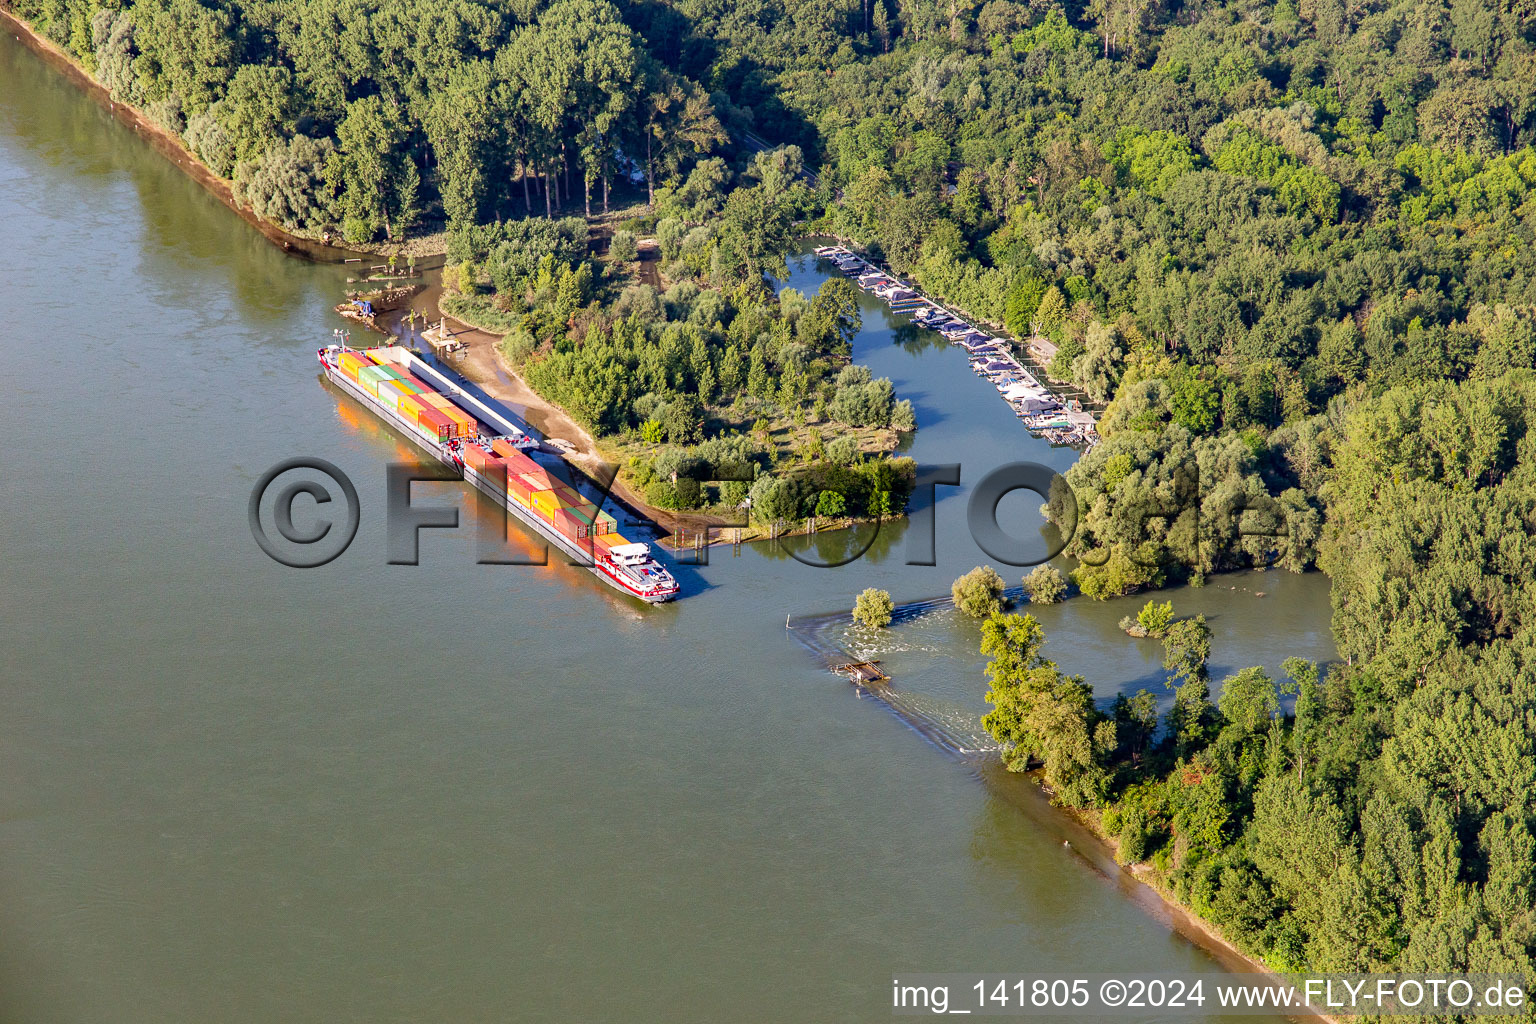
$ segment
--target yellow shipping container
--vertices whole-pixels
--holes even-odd
[[[557,493],[547,490],[534,492],[532,496],[534,509],[544,518],[552,520],[556,510],[564,506],[564,501]]]

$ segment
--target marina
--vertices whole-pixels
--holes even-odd
[[[916,288],[843,245],[815,246],[814,255],[831,263],[866,292],[884,301],[894,314],[909,316],[917,326],[935,331],[949,343],[965,351],[974,372],[990,382],[1028,430],[1054,444],[1080,446],[1090,450],[1099,440],[1094,413],[1085,409],[1080,401],[1056,394],[1017,357],[1011,341],[988,334],[948,308],[924,296]]]

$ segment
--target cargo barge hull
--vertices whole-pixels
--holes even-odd
[[[573,564],[585,569],[617,591],[650,604],[666,603],[678,597],[678,587],[672,576],[653,559],[646,544],[626,544],[604,550],[606,537],[573,538],[566,536],[532,510],[521,505],[508,493],[505,482],[483,473],[463,459],[463,443],[490,445],[490,439],[481,434],[438,443],[426,436],[398,410],[391,407],[343,371],[338,362],[339,353],[347,350],[333,346],[316,352],[326,378],[410,440],[417,447],[459,475],[572,560]],[[474,418],[477,428],[482,421],[499,430],[517,429],[487,406],[460,393],[447,397]],[[448,378],[402,349],[393,349],[402,368],[445,383]]]

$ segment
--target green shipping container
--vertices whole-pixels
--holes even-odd
[[[365,391],[371,394],[376,394],[378,382],[389,379],[384,368],[372,364],[360,370],[358,376],[358,381]]]

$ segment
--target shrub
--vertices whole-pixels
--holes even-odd
[[[1139,551],[1135,560],[1116,548],[1102,565],[1092,565],[1083,561],[1070,573],[1083,594],[1098,601],[1120,596],[1147,585],[1155,585],[1161,582],[1161,574],[1156,564],[1139,557],[1144,553]]]
[[[1042,604],[1058,603],[1063,599],[1067,586],[1065,578],[1059,570],[1047,563],[1038,566],[1023,578],[1023,584],[1033,603]]]
[[[1119,826],[1119,841],[1118,860],[1124,864],[1136,863],[1145,859],[1148,850],[1152,832],[1150,823],[1144,810],[1138,805],[1133,804],[1124,808],[1120,815]]]
[[[752,520],[761,523],[769,523],[779,520],[796,520],[800,518],[800,503],[798,491],[793,481],[764,474],[755,481],[750,490]]]
[[[848,466],[859,460],[860,450],[857,437],[849,435],[844,435],[833,439],[826,447],[826,455],[829,461],[839,466]]]
[[[699,481],[681,476],[675,483],[665,478],[654,479],[645,489],[646,503],[656,507],[677,511],[697,508],[701,504],[702,490]]]
[[[852,617],[858,624],[875,628],[883,628],[889,625],[892,620],[894,609],[894,604],[889,592],[874,588],[867,588],[857,595]]]
[[[728,480],[721,483],[719,490],[721,503],[733,508],[738,507],[746,498],[749,492],[749,486],[747,482],[739,480]]]
[[[505,335],[500,344],[501,352],[514,367],[521,366],[535,348],[536,343],[531,333],[524,328],[519,327]]]
[[[1146,631],[1146,635],[1156,638],[1162,638],[1172,623],[1174,616],[1171,601],[1166,601],[1160,604],[1149,600],[1137,615],[1137,622]]]
[[[952,586],[952,597],[957,608],[965,614],[978,619],[1000,613],[1004,607],[1003,593],[1005,588],[1004,582],[998,573],[989,566],[978,566],[955,581]]]
[[[296,135],[287,141],[274,144],[258,162],[243,162],[237,168],[236,192],[238,197],[249,203],[257,216],[279,223],[289,230],[318,230],[335,217],[334,198],[325,181],[325,165],[334,152],[334,144],[329,138],[313,139],[303,135]]]
[[[610,239],[609,254],[612,261],[618,263],[626,263],[634,261],[638,256],[638,249],[636,237],[630,230],[616,230]]]
[[[831,490],[823,490],[819,494],[814,513],[817,517],[830,518],[836,518],[842,516],[846,510],[846,500],[842,494]]]

